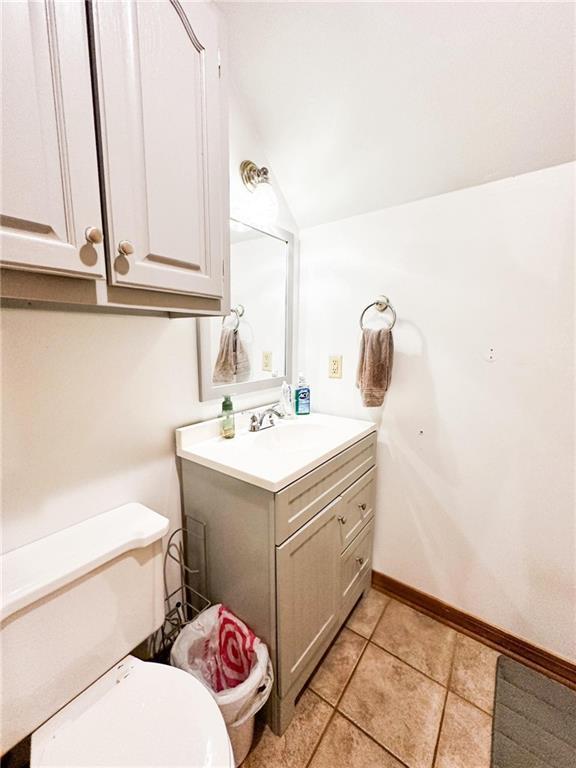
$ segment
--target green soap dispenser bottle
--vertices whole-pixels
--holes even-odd
[[[235,434],[235,422],[233,410],[233,406],[230,395],[226,395],[223,400],[222,405],[221,421],[220,428],[221,436],[227,439],[234,438]]]

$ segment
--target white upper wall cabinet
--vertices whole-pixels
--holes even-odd
[[[2,199],[0,229],[0,265],[14,269],[78,277],[100,278],[105,276],[95,134],[89,56],[84,5],[76,0],[1,2],[2,28]]]
[[[224,83],[220,76],[220,24],[217,10],[209,3],[156,0],[147,2],[95,0],[92,4],[95,56],[98,81],[104,184],[107,207],[110,260],[110,278],[112,285],[214,297],[224,296],[225,253],[227,246],[227,140]]]

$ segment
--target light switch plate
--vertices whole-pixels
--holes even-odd
[[[262,354],[262,371],[272,372],[272,351],[264,351]]]
[[[329,378],[342,378],[342,355],[338,356],[329,356]]]

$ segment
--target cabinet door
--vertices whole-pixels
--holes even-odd
[[[341,505],[341,500],[337,499],[319,513],[277,549],[278,658],[279,690],[282,696],[306,668],[318,661],[337,621],[339,608],[339,535],[337,518]]]
[[[223,273],[228,224],[227,138],[223,80],[220,76],[219,21],[216,9],[208,3],[171,0],[150,0],[146,2],[98,0],[92,4],[103,152],[104,178],[110,240],[110,277],[115,285],[218,297],[223,295]]]
[[[102,236],[95,133],[85,9],[84,4],[74,1],[22,0],[18,2],[2,2],[2,210],[0,224],[0,249],[2,266],[19,269],[93,278],[106,276],[102,244],[89,244],[84,233],[92,227],[92,237]]]

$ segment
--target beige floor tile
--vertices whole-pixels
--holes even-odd
[[[336,704],[366,644],[366,640],[348,629],[344,628],[338,636],[310,682],[309,687],[316,693],[333,705]]]
[[[445,688],[381,649],[370,643],[364,653],[338,706],[341,711],[407,765],[411,768],[431,768],[445,696]]]
[[[434,768],[489,768],[490,762],[492,718],[461,698],[450,692],[448,696],[438,747],[437,755]]]
[[[367,638],[370,638],[380,618],[385,607],[391,598],[373,589],[370,589],[359,602],[346,622],[346,626],[350,629]]]
[[[386,609],[372,637],[372,641],[444,685],[446,685],[448,680],[456,632],[448,627],[402,603],[392,600]]]
[[[450,686],[453,691],[463,698],[479,707],[491,715],[493,710],[497,659],[499,655],[496,651],[469,637],[459,634],[456,640],[456,646]]]
[[[402,764],[342,716],[336,713],[324,735],[317,752],[310,764],[310,768],[403,768]]]
[[[243,764],[243,768],[305,768],[318,742],[333,711],[332,707],[325,702],[312,692],[307,689],[302,696],[297,706],[294,718],[283,736],[279,737],[275,736],[267,725],[255,739],[255,745]]]

